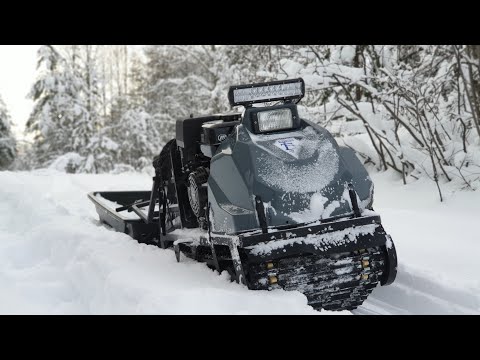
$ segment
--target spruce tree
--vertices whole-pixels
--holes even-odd
[[[14,160],[16,156],[16,143],[14,138],[11,132],[11,120],[5,104],[0,95],[0,170],[6,169]]]
[[[35,167],[42,167],[48,165],[59,156],[69,152],[78,151],[77,138],[73,133],[78,132],[77,126],[83,119],[88,118],[88,113],[81,95],[81,80],[57,50],[52,45],[43,45],[38,51],[37,78],[28,95],[34,102],[34,106],[26,125],[26,131],[34,135],[34,142],[30,156],[34,158]]]

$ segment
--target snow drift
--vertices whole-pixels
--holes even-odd
[[[229,281],[226,274],[219,276],[205,265],[187,260],[177,263],[173,251],[137,243],[128,236],[108,229],[100,225],[93,205],[87,199],[87,192],[98,190],[104,191],[149,189],[151,178],[144,174],[95,175],[67,174],[48,169],[31,172],[0,172],[0,313],[5,314],[333,314],[328,312],[316,312],[308,306],[306,297],[299,292],[273,291],[250,291],[245,287]],[[480,245],[476,231],[480,194],[476,192],[462,192],[449,196],[444,204],[440,204],[426,182],[417,182],[403,187],[388,173],[374,175],[376,197],[375,210],[382,214],[383,222],[395,241],[400,264],[397,281],[391,286],[375,289],[365,304],[353,313],[410,314],[451,314],[455,313],[480,314],[480,264],[476,258]]]

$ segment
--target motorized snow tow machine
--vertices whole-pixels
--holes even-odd
[[[373,184],[364,167],[351,149],[339,146],[329,132],[313,122],[300,118],[296,105],[304,95],[306,87],[302,78],[280,81],[234,86],[230,87],[228,95],[231,106],[244,106],[244,113],[230,113],[188,118],[176,121],[176,137],[165,145],[153,162],[155,172],[152,191],[112,192],[93,192],[88,195],[95,205],[102,222],[144,243],[156,244],[164,248],[173,247],[179,262],[182,254],[221,272],[226,270],[234,280],[252,289],[274,289],[297,290],[306,295],[309,305],[318,310],[350,310],[360,306],[376,286],[392,284],[396,276],[397,260],[393,240],[382,228],[380,216],[373,211]]]

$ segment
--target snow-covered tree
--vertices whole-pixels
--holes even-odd
[[[230,85],[298,77],[305,79],[307,92],[299,107],[302,116],[329,128],[344,145],[354,148],[359,156],[379,170],[392,168],[404,177],[429,177],[440,186],[442,181],[459,180],[465,187],[474,188],[479,177],[480,101],[480,47],[475,45],[462,46],[414,45],[228,45],[145,46],[139,53],[134,47],[72,45],[65,46],[61,56],[51,47],[42,48],[40,61],[44,69],[32,91],[36,104],[28,128],[36,134],[36,153],[45,163],[66,152],[76,152],[84,160],[78,171],[108,171],[122,163],[138,169],[174,136],[175,121],[180,118],[228,111],[227,90]]]
[[[100,132],[102,127],[101,109],[101,101],[97,68],[97,47],[92,45],[81,45],[79,48],[79,63],[75,69],[75,77],[80,80],[79,83],[78,95],[82,103],[85,110],[81,117],[76,118],[72,128],[73,147],[74,151],[85,157],[86,161],[81,170],[88,172],[96,172],[99,167],[98,161],[103,161],[94,155],[99,151],[92,146],[92,141],[100,136]]]
[[[224,108],[216,101],[217,87],[220,76],[215,70],[215,66],[219,63],[214,48],[201,46],[147,46],[144,53],[146,59],[145,68],[145,81],[142,92],[145,96],[145,110],[151,115],[170,123],[163,126],[164,130],[173,129],[174,120],[186,117],[218,112]],[[174,136],[172,132],[162,133],[160,140],[164,143]]]
[[[78,171],[95,172],[98,167],[97,161],[101,161],[98,157],[98,149],[91,147],[92,143],[96,143],[101,136],[102,120],[96,61],[96,48],[90,45],[78,45],[66,46],[62,48],[63,55],[51,45],[45,45],[38,50],[38,77],[29,95],[35,102],[33,110],[27,123],[27,130],[34,134],[34,142],[32,154],[36,159],[36,166],[47,166],[58,157],[68,153],[75,153],[85,160],[82,164],[76,164]]]
[[[118,123],[112,128],[113,137],[118,145],[115,158],[117,164],[128,164],[140,170],[146,166],[151,164],[151,160],[159,151],[164,144],[161,143],[161,130],[160,119],[147,113],[142,107],[129,110],[123,115]]]
[[[108,172],[114,169],[115,166],[116,154],[118,148],[118,144],[113,140],[111,138],[107,128],[102,128],[93,135],[89,140],[87,147],[89,149],[83,157],[81,162],[78,167],[78,172],[99,173]]]
[[[82,82],[66,61],[52,45],[44,45],[38,51],[37,78],[28,96],[34,101],[34,106],[26,125],[28,132],[34,134],[34,143],[31,154],[36,159],[36,166],[46,166],[57,157],[66,153],[76,151],[74,132],[78,123],[89,117],[82,98],[80,98]]]
[[[475,127],[477,89],[475,85],[478,60],[470,56],[468,47],[422,45],[408,46],[396,46],[349,45],[328,47],[324,52],[327,56],[319,56],[307,65],[298,62],[286,58],[288,76],[304,76],[310,92],[320,91],[330,96],[319,98],[319,103],[331,109],[331,113],[355,120],[361,124],[371,147],[354,137],[347,136],[343,140],[346,145],[354,148],[366,161],[375,164],[378,169],[392,168],[403,176],[428,177],[436,183],[441,198],[440,182],[456,180],[470,188],[480,179],[479,137]]]
[[[5,104],[1,96],[0,97],[0,170],[6,169],[14,160],[16,156],[16,143],[14,138],[11,132],[11,120]]]

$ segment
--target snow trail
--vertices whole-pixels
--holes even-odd
[[[108,191],[149,189],[151,178],[147,174],[96,175],[60,173],[52,170],[39,170],[32,172],[0,172],[0,313],[5,314],[338,314],[330,312],[316,312],[308,306],[306,297],[299,292],[273,291],[250,291],[245,287],[229,281],[225,273],[219,276],[204,265],[187,259],[178,264],[172,251],[138,243],[127,235],[115,232],[100,225],[94,206],[87,198],[86,193],[96,190]],[[399,187],[388,174],[375,174],[373,178],[375,185],[375,209],[381,216],[386,230],[391,234],[397,249],[399,262],[398,277],[393,285],[376,288],[362,307],[352,312],[356,314],[480,314],[480,263],[476,259],[480,246],[476,233],[479,193],[460,193],[447,199],[446,203],[439,205],[430,186],[420,183]]]
[[[366,315],[373,314],[382,315],[389,314],[412,315],[426,314],[427,315],[480,314],[480,297],[477,289],[466,289],[456,288],[451,285],[446,285],[435,279],[435,275],[418,274],[416,271],[406,266],[399,266],[397,279],[392,285],[385,287],[377,287],[372,294],[362,306],[352,312],[355,314]]]
[[[173,251],[138,243],[127,235],[112,231],[99,224],[93,204],[87,198],[86,193],[94,190],[149,189],[150,176],[136,174],[112,175],[68,175],[50,171],[37,171],[30,173],[0,172],[0,287],[2,295],[0,299],[0,313],[5,314],[320,314],[307,305],[307,299],[299,292],[273,291],[250,291],[245,287],[229,281],[225,273],[219,276],[202,264],[187,260],[178,265]]]

